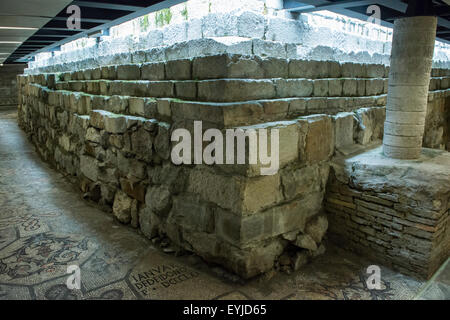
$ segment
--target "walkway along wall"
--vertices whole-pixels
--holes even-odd
[[[329,222],[322,206],[330,170],[330,161],[334,155],[347,155],[381,143],[385,113],[388,68],[384,66],[320,61],[293,60],[224,54],[151,63],[111,65],[69,72],[19,76],[19,124],[25,130],[43,158],[74,178],[85,196],[111,210],[119,221],[139,229],[149,238],[164,234],[180,247],[195,252],[207,260],[219,263],[244,277],[251,277],[269,270],[275,266],[297,268],[326,250],[323,241]],[[192,129],[194,120],[201,120],[204,128],[256,128],[279,129],[280,145],[280,169],[276,175],[260,176],[259,165],[173,165],[170,158],[172,131],[177,128]],[[444,148],[449,146],[448,112],[450,70],[434,69],[430,83],[429,110],[424,138],[425,146]]]

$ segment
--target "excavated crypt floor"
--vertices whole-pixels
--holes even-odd
[[[169,250],[163,250],[130,227],[124,226],[114,220],[112,216],[82,199],[82,194],[61,174],[42,161],[17,125],[16,110],[2,108],[0,115],[0,299],[243,299],[450,299],[450,263],[444,264],[435,276],[428,282],[420,281],[381,267],[382,290],[368,289],[366,283],[366,269],[372,263],[328,243],[325,254],[300,270],[290,274],[273,272],[252,280],[244,281],[216,266],[209,265],[194,255],[188,254],[177,256]],[[69,290],[66,285],[68,264],[80,267],[81,290]]]

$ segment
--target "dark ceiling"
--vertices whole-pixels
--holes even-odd
[[[133,14],[137,17],[146,13],[144,10],[149,7],[158,4],[162,4],[154,10],[174,5],[184,1],[158,0],[84,0],[82,1],[73,1],[67,5],[55,16],[19,46],[16,49],[4,62],[4,64],[21,62],[19,60],[34,52],[49,46],[51,47],[58,43],[63,42],[67,39],[85,34],[100,29],[108,24],[109,26],[121,23],[129,20],[128,16]],[[81,29],[69,30],[67,26],[67,19],[71,14],[67,14],[67,8],[71,5],[76,5],[80,7],[81,11]]]

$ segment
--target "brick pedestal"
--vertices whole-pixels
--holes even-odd
[[[343,247],[356,251],[403,273],[413,275],[420,278],[429,278],[449,255],[450,245],[450,221],[449,217],[450,199],[450,152],[426,149],[417,161],[396,160],[385,157],[380,147],[354,157],[335,162],[332,166],[325,203],[329,221],[329,237]]]

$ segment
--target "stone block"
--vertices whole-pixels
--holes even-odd
[[[366,92],[366,81],[363,79],[357,79],[356,81],[357,91],[356,95],[359,97],[362,97],[367,95]]]
[[[337,149],[353,144],[354,142],[353,132],[354,114],[349,112],[343,112],[333,116],[335,132],[335,145]]]
[[[117,79],[117,66],[104,66],[102,67],[101,68],[101,78],[103,79],[112,80]]]
[[[166,123],[160,122],[158,124],[158,132],[154,141],[154,146],[157,153],[159,157],[165,160],[168,160],[170,155],[171,150],[170,148],[171,144],[170,137],[170,125]]]
[[[169,81],[156,81],[148,83],[146,94],[142,95],[145,96],[167,98],[174,97],[174,83]]]
[[[120,133],[124,133],[127,129],[127,120],[125,116],[108,113],[110,114],[105,114],[104,119],[104,127],[107,132],[115,134]]]
[[[207,38],[210,37],[219,37],[234,36],[238,36],[238,18],[235,14],[229,13],[215,13],[204,16],[202,20],[203,24],[202,28],[203,32],[203,37]]]
[[[273,57],[286,59],[287,54],[285,45],[281,42],[270,41],[257,39],[253,39],[253,52],[256,56],[263,57]]]
[[[158,215],[162,215],[169,212],[171,208],[172,204],[172,198],[170,192],[166,186],[152,186],[147,189],[145,198],[145,202],[147,207],[153,212],[154,212]]]
[[[133,52],[131,55],[131,62],[134,64],[141,64],[146,62],[146,52],[141,50],[140,50]]]
[[[141,73],[139,65],[134,64],[131,64],[127,65],[118,65],[117,68],[117,79],[120,80],[137,80],[141,78]]]
[[[357,96],[357,80],[355,79],[344,79],[343,81],[342,92],[343,96],[350,97]]]
[[[356,138],[358,143],[365,145],[372,141],[382,139],[384,130],[383,125],[385,118],[386,112],[384,108],[375,107],[373,108],[361,108],[356,111],[355,115],[358,120],[358,126],[356,134]]]
[[[306,30],[304,26],[301,22],[297,20],[285,19],[276,17],[272,17],[267,20],[267,29],[265,33],[266,40],[285,42],[283,43],[302,43],[304,36]]]
[[[370,96],[382,94],[384,91],[384,80],[382,79],[371,79],[365,81],[365,91],[366,95]]]
[[[287,168],[282,170],[281,175],[281,180],[283,188],[284,195],[287,200],[292,200],[292,199],[304,196],[309,193],[317,192],[321,191],[322,187],[322,182],[323,178],[319,169],[320,168],[316,165],[295,169],[291,169]]]
[[[171,80],[187,80],[192,79],[191,68],[191,60],[187,59],[182,59],[184,60],[175,60],[167,61],[165,67],[165,69],[166,79]]]
[[[131,151],[135,154],[137,158],[148,162],[151,161],[153,152],[152,150],[153,142],[153,138],[150,132],[148,132],[143,126],[137,130],[132,132],[131,137]]]
[[[347,78],[364,78],[366,75],[366,70],[363,64],[352,63],[348,62],[349,63],[343,63],[341,66],[342,73],[342,77]]]
[[[141,67],[141,79],[144,80],[165,80],[165,67],[164,63],[160,62],[158,63],[144,63]]]
[[[321,115],[306,117],[308,124],[308,130],[306,138],[306,143],[305,147],[306,159],[309,162],[317,162],[329,159],[334,152],[334,131],[333,124],[329,116]]]
[[[192,100],[196,100],[197,96],[197,81],[178,81],[180,82],[175,82],[175,87],[176,97],[180,99]]]
[[[198,197],[189,195],[173,196],[173,203],[171,211],[169,215],[169,220],[174,221],[178,224],[189,230],[194,230],[194,231],[210,233],[214,232],[215,224],[213,207],[209,204],[201,201]]]
[[[106,115],[110,114],[109,112],[101,110],[92,110],[92,112],[90,114],[90,125],[96,128],[100,129],[104,129],[105,127],[105,119]]]
[[[300,234],[302,235],[298,235],[295,242],[294,243],[295,246],[313,251],[317,250],[317,245],[310,235],[306,234]]]
[[[290,99],[289,104],[289,109],[288,111],[289,115],[304,115],[306,112],[306,100],[303,98],[299,98],[295,99]]]
[[[320,243],[328,228],[328,221],[325,215],[318,215],[309,221],[306,225],[306,233],[311,236],[311,237],[316,243]]]
[[[83,175],[89,179],[93,181],[98,181],[99,171],[98,163],[96,159],[88,156],[83,155],[81,156],[80,157],[80,169]]]
[[[120,178],[120,185],[122,190],[129,196],[143,203],[145,202],[146,186],[146,184],[138,181],[135,179]]]
[[[187,22],[183,22],[181,23],[169,24],[162,29],[163,39],[163,44],[166,45],[171,45],[180,42],[186,41],[187,39],[188,24]]]
[[[113,209],[113,213],[117,220],[122,223],[127,224],[131,222],[131,208],[133,203],[133,199],[127,196],[123,191],[119,190],[120,191],[117,191],[114,198]]]
[[[119,96],[110,96],[108,100],[107,106],[107,110],[113,113],[126,113],[128,106],[128,99],[127,97]]]
[[[263,106],[264,112],[264,113],[268,115],[272,114],[277,115],[281,115],[282,117],[286,116],[288,111],[290,102],[291,102],[290,99],[274,99],[270,100],[263,100],[257,101]]]
[[[310,96],[313,92],[313,83],[311,80],[301,79],[280,79],[275,81],[276,90],[277,94],[277,97],[281,98],[292,97],[306,97]]]
[[[324,97],[328,96],[329,87],[328,85],[329,81],[326,79],[321,79],[319,80],[314,80],[313,83],[313,95],[317,97]]]
[[[145,236],[150,239],[152,239],[159,235],[159,227],[161,223],[161,218],[160,218],[153,212],[147,207],[144,207],[143,209],[139,211],[139,221],[140,229]]]
[[[187,192],[198,195],[205,201],[213,202],[223,208],[228,209],[236,213],[241,213],[241,191],[243,187],[242,182],[237,177],[220,175],[204,170],[193,170],[189,175],[187,185]]]
[[[193,66],[193,73],[192,78],[200,80],[207,79],[213,79],[226,78],[228,75],[228,70],[227,66],[230,61],[230,57],[226,54],[217,55],[202,57],[195,57],[192,62]]]
[[[128,158],[124,156],[121,152],[117,152],[117,166],[118,168],[121,172],[123,176],[132,177],[134,177],[139,179],[143,179],[147,176],[146,170],[146,166],[145,162],[140,161],[134,158]]]
[[[156,116],[157,112],[157,102],[155,99],[151,98],[146,98],[130,97],[129,100],[129,110],[130,114],[147,118],[152,118]]]
[[[203,26],[202,19],[191,19],[188,21],[187,28],[187,40],[199,39],[203,38]]]
[[[262,69],[259,63],[259,59],[248,58],[248,57],[235,56],[229,63],[227,67],[227,78],[246,78],[255,79],[264,78],[264,74]]]
[[[339,79],[331,79],[333,80],[328,80],[328,96],[333,97],[339,97],[342,95],[343,85],[343,80]]]
[[[87,129],[85,137],[85,140],[93,142],[100,144],[102,141],[100,131],[92,127],[91,127]]]
[[[256,38],[261,39],[264,37],[265,29],[265,18],[261,15],[254,12],[249,11],[245,11],[237,16],[237,26],[238,36],[248,38]]]
[[[159,116],[171,118],[172,114],[171,107],[171,99],[157,99],[157,113]]]
[[[152,29],[147,33],[142,35],[142,42],[146,44],[148,48],[151,48],[161,46],[163,42],[163,33],[161,30],[157,29]],[[147,57],[146,61],[152,61],[147,59],[149,58],[149,57],[147,53]]]
[[[242,195],[242,212],[244,213],[253,214],[282,201],[283,197],[280,187],[280,177],[277,173],[273,175],[260,177],[248,178],[245,183]]]
[[[289,61],[289,78],[305,78],[309,79],[326,78],[328,77],[328,65],[326,61],[304,60],[298,60],[294,59]]]
[[[271,80],[242,80],[224,79],[222,80],[207,80],[198,82],[198,99],[204,101],[216,101],[220,102],[253,100],[260,99],[269,99],[275,97],[275,89]]]
[[[384,78],[385,76],[385,69],[384,65],[378,64],[367,64],[365,70],[366,68],[366,77],[369,78]]]
[[[271,58],[266,58],[261,61],[261,67],[263,70],[264,74],[264,78],[288,78],[288,63],[285,59]]]
[[[317,213],[320,208],[320,201],[317,208],[317,202],[312,201],[302,206],[300,199],[289,203],[274,207],[261,213],[248,216],[240,217],[224,210],[217,210],[216,215],[215,228],[217,236],[230,243],[242,248],[250,247],[255,242],[275,237],[279,235],[293,231],[304,231],[307,219],[311,216]]]
[[[328,67],[328,77],[331,78],[339,78],[342,76],[342,72],[341,65],[339,62],[335,61],[327,61]]]

